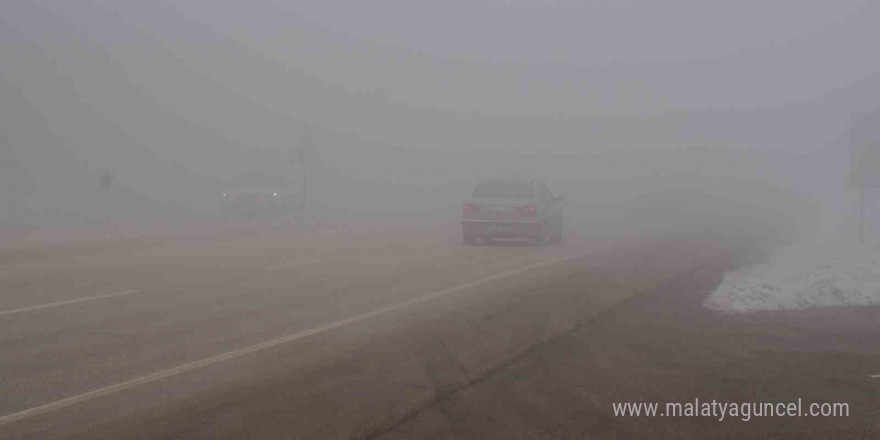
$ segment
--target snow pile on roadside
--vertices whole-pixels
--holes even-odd
[[[766,310],[804,309],[822,307],[880,305],[880,247],[863,245],[842,245],[817,242],[794,245],[782,251],[766,262],[725,274],[723,282],[705,301],[704,306],[714,310],[732,312],[744,312]]]

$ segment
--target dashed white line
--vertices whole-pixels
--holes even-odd
[[[419,297],[377,309],[373,311],[333,322],[263,342],[164,370],[98,389],[6,415],[0,417],[1,426],[115,393],[205,367],[318,334],[322,333],[415,305],[433,300],[500,279],[538,268],[570,260],[577,257],[562,257],[537,263]]]
[[[880,378],[880,374],[875,374],[873,375],[868,376],[871,378]]]
[[[133,294],[141,291],[139,290],[127,290],[124,291],[87,297],[44,304],[19,308],[10,310],[0,311],[0,316],[8,315],[55,307],[72,304],[91,301],[108,298]]]
[[[318,264],[330,261],[330,259],[321,259],[317,260],[295,261],[275,266],[268,267],[263,270],[267,271],[274,271],[286,269],[305,265]]]

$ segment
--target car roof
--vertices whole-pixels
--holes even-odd
[[[479,184],[486,183],[497,183],[524,184],[528,184],[532,185],[540,183],[532,179],[512,178],[494,178],[492,179],[484,179],[480,180]]]
[[[236,194],[266,194],[276,192],[283,190],[290,189],[283,187],[241,187],[237,188],[226,189],[225,193]]]
[[[294,180],[290,176],[286,176],[263,172],[245,172],[225,181],[224,186],[231,188],[264,188],[290,186],[294,185]]]

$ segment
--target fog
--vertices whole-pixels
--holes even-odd
[[[619,0],[549,1],[227,1],[8,1],[0,7],[0,198],[3,226],[25,228],[62,228],[107,221],[185,221],[213,218],[224,181],[255,170],[299,182],[303,166],[295,162],[298,142],[307,133],[318,153],[309,166],[314,217],[349,219],[357,213],[409,213],[456,219],[461,201],[481,178],[516,174],[542,179],[568,199],[567,216],[573,225],[586,228],[639,217],[639,227],[679,227],[710,222],[746,224],[768,222],[787,233],[845,236],[853,231],[854,193],[846,187],[851,113],[876,109],[880,91],[880,60],[875,56],[880,5],[870,1],[752,0],[734,2]],[[112,189],[101,190],[98,177],[109,171],[115,177]]]
[[[4,438],[295,438],[299,439],[540,438],[764,438],[793,432],[810,439],[867,437],[880,428],[880,345],[880,0],[1,0],[0,5],[0,434]]]

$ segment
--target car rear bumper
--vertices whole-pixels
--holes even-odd
[[[462,231],[465,236],[504,239],[534,239],[545,237],[547,233],[543,222],[537,220],[523,221],[472,220],[462,220]]]
[[[275,216],[295,211],[297,210],[295,206],[287,206],[279,204],[270,204],[225,204],[220,207],[222,213],[226,215],[249,215],[253,216],[262,215]]]

